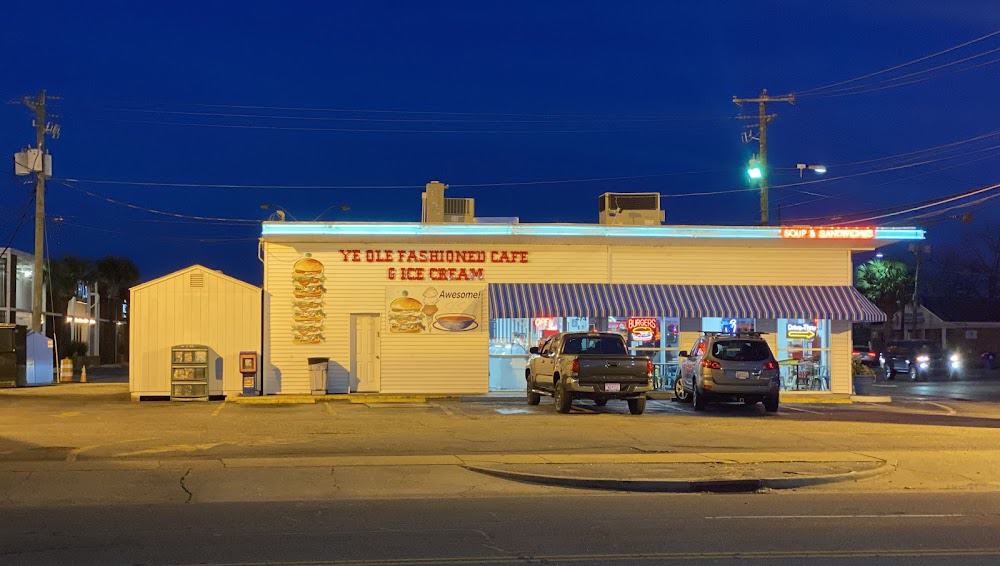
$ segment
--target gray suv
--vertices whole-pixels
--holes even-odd
[[[748,404],[762,402],[767,412],[776,412],[779,407],[779,367],[767,343],[759,333],[746,333],[728,334],[705,332],[695,343],[690,352],[681,351],[680,356],[685,360],[681,363],[674,394],[678,400],[693,403],[694,410],[703,411],[708,400],[741,400]]]

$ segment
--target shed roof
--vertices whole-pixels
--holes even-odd
[[[188,267],[137,285],[130,288],[130,291],[136,291],[197,270],[201,270],[210,276],[260,292],[261,288],[225,274],[221,271],[212,269],[199,264],[195,264]]]

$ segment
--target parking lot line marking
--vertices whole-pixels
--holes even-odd
[[[688,412],[679,406],[675,402],[667,401],[657,401],[655,405],[658,408],[663,408],[677,412]]]
[[[823,413],[816,411],[801,408],[795,407],[791,407],[786,405],[782,408],[789,410],[808,413],[819,415],[822,415]]]
[[[830,515],[748,515],[726,516],[705,516],[704,518],[710,520],[745,520],[768,519],[783,520],[806,519],[853,519],[864,518],[868,519],[875,518],[889,519],[908,518],[920,519],[927,518],[953,518],[967,516],[963,514],[850,514],[836,515],[832,514]]]
[[[211,416],[214,417],[218,416],[218,415],[226,405],[226,403],[225,402],[221,402],[217,408],[212,412]]]
[[[328,402],[327,402],[322,405],[324,405],[324,409],[328,414],[333,415],[334,413],[332,406],[332,403]]]
[[[957,415],[957,411],[951,407],[940,403],[928,401],[920,401],[920,402],[944,409],[948,414],[949,416],[953,415]]]

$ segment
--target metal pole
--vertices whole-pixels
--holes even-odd
[[[763,175],[760,180],[760,223],[763,227],[769,224],[768,176],[767,155],[767,127],[768,117],[766,113],[766,106],[767,92],[765,88],[761,95],[761,99],[759,103],[759,160]]]
[[[44,316],[43,281],[44,234],[45,216],[44,196],[45,192],[45,155],[44,146],[46,130],[46,92],[43,88],[33,106],[35,117],[36,145],[41,161],[40,171],[36,171],[35,228],[34,265],[32,288],[32,311],[31,330],[37,332],[41,331]]]

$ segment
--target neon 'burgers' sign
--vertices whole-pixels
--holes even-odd
[[[659,322],[657,318],[653,317],[632,317],[626,320],[626,325],[631,341],[648,342],[658,338],[659,334]]]

